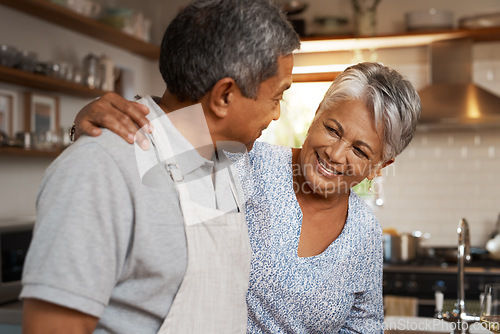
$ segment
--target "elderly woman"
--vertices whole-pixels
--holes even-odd
[[[317,111],[301,149],[294,149],[257,142],[249,153],[250,169],[240,168],[240,175],[247,196],[246,213],[252,250],[250,282],[247,297],[249,333],[382,333],[383,310],[382,295],[382,230],[372,210],[350,189],[366,178],[372,180],[381,169],[391,164],[410,142],[414,134],[420,113],[420,100],[413,86],[396,71],[376,63],[361,63],[350,67],[336,78],[327,92]],[[90,105],[77,119],[87,125],[86,131],[91,132],[88,121],[99,122],[103,114],[114,112],[105,110],[101,107]],[[122,109],[133,108],[130,102],[120,101]],[[138,111],[133,118],[138,122],[144,122]]]

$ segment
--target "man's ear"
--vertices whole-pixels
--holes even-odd
[[[377,176],[381,176],[381,170],[386,167],[394,163],[395,159],[390,159],[384,163],[379,167],[378,168],[373,170],[367,177],[368,180],[372,180]]]
[[[237,85],[234,79],[227,77],[221,79],[215,83],[209,95],[209,101],[208,101],[210,109],[217,117],[222,118],[226,117],[228,113],[228,109],[238,94],[241,94]]]

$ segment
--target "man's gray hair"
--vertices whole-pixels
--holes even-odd
[[[337,102],[345,100],[360,100],[364,102],[366,107],[373,113],[376,126],[383,135],[383,160],[387,161],[394,158],[404,150],[411,141],[414,135],[421,111],[421,105],[419,96],[412,84],[404,78],[395,70],[377,63],[365,62],[350,67],[340,74],[332,83],[318,109],[316,117],[323,112],[334,107]]]
[[[164,35],[161,47],[160,64],[160,71],[169,91],[174,94],[181,100],[199,101],[213,87],[216,82],[225,77],[230,77],[234,79],[245,97],[256,99],[259,84],[277,74],[279,57],[289,55],[301,46],[299,37],[280,8],[268,0],[195,0],[180,12],[169,25]]]

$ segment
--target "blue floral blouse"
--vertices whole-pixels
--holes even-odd
[[[370,208],[351,190],[347,221],[339,237],[321,254],[310,257],[299,257],[297,253],[302,217],[302,213],[294,193],[292,171],[292,149],[256,142],[249,156],[249,162],[245,168],[237,164],[243,188],[247,196],[246,211],[250,240],[253,252],[247,301],[249,315],[248,322],[248,333],[382,333],[383,312],[382,283],[383,258],[382,253],[382,229]]]

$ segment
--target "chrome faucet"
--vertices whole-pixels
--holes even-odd
[[[465,274],[465,264],[471,261],[470,246],[470,236],[468,224],[464,217],[462,218],[459,223],[457,230],[458,236],[457,271],[458,269],[458,281],[457,302],[454,309],[451,314],[449,313],[442,313],[442,310],[438,309],[436,311],[436,318],[456,323],[456,325],[453,333],[465,334],[469,332],[469,324],[480,321],[479,316],[472,314],[468,314],[466,310],[465,299],[465,287],[464,289],[465,282],[464,278]],[[442,304],[442,299],[439,304]]]

